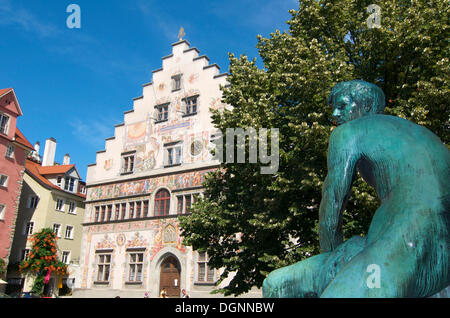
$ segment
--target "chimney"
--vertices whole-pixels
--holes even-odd
[[[66,154],[63,159],[63,165],[69,165],[70,163],[70,155],[68,154]]]
[[[40,143],[41,142],[37,141],[34,146],[34,149],[37,154],[39,154],[40,148]]]
[[[54,138],[50,138],[46,140],[46,141],[43,158],[42,162],[42,166],[53,166],[54,164],[55,155],[56,151],[56,141]]]

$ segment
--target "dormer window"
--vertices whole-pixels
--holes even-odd
[[[57,178],[57,186],[61,188],[62,184],[62,178],[63,177],[59,176]]]
[[[71,177],[66,177],[65,179],[65,183],[64,190],[72,192],[74,192],[75,180],[75,178]]]
[[[177,74],[179,75],[172,76],[172,92],[180,90],[182,85],[182,74]]]
[[[4,134],[8,134],[8,129],[9,119],[11,119],[7,115],[0,113],[0,132]]]
[[[168,111],[169,103],[166,104],[155,106],[156,112],[156,122],[160,122],[167,121],[168,119]]]

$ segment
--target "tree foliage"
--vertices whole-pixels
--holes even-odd
[[[48,272],[63,276],[68,275],[68,266],[64,263],[58,260],[57,253],[57,247],[56,243],[57,237],[55,233],[50,229],[42,229],[41,231],[32,235],[29,240],[34,243],[26,260],[25,258],[19,265],[19,272],[27,272],[36,275],[32,289],[33,293],[42,294],[43,290],[45,277]]]
[[[380,85],[386,96],[386,113],[402,117],[430,128],[448,145],[450,137],[449,80],[448,1],[305,0],[299,2],[299,9],[290,11],[292,17],[288,22],[289,32],[274,31],[267,39],[259,35],[257,46],[264,65],[263,69],[258,68],[256,60],[230,55],[229,87],[223,88],[223,100],[233,108],[213,112],[212,120],[215,126],[225,132],[226,128],[280,128],[280,169],[274,175],[261,175],[259,164],[222,164],[221,169],[209,175],[206,180],[204,197],[195,204],[190,216],[180,218],[185,244],[209,253],[211,267],[224,268],[219,283],[231,273],[235,274],[228,285],[220,290],[227,295],[238,295],[248,291],[253,286],[260,287],[268,272],[306,258],[319,252],[317,227],[322,185],[327,173],[326,160],[328,141],[333,128],[327,98],[332,86],[341,81],[361,79]],[[353,185],[351,196],[344,214],[344,238],[365,234],[379,202],[374,191],[358,176]],[[379,28],[369,28],[367,7],[374,2],[381,8],[381,24]]]

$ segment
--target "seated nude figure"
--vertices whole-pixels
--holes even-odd
[[[263,297],[429,297],[446,288],[450,282],[449,230],[450,222],[450,152],[437,136],[427,129],[402,118],[382,114],[385,104],[383,91],[375,85],[360,80],[338,83],[333,89],[328,100],[338,125],[331,135],[328,152],[328,174],[324,183],[319,213],[319,236],[322,253],[301,262],[273,271],[263,283]],[[356,171],[375,189],[381,203],[373,218],[366,236],[355,236],[343,243],[342,217]],[[370,284],[370,275],[375,274],[375,267],[379,278],[379,284]]]

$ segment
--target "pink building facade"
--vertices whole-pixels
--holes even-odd
[[[0,89],[0,259],[8,260],[12,244],[23,178],[25,162],[26,158],[33,147],[16,126],[17,118],[23,114],[13,88],[7,89]]]

